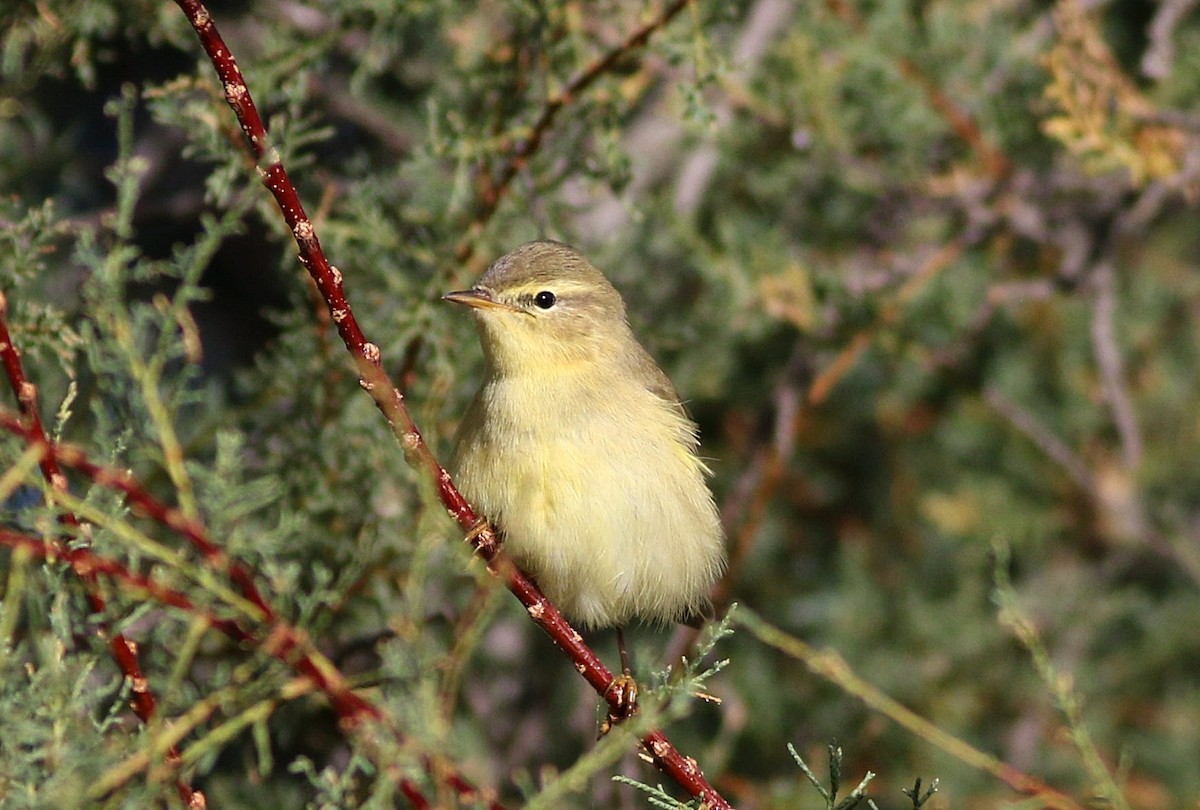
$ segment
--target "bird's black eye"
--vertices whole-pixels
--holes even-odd
[[[556,302],[556,296],[551,291],[540,291],[534,298],[534,302],[536,306],[542,309],[547,310],[554,306]]]

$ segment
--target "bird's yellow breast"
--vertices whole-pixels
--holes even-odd
[[[590,626],[620,625],[635,617],[666,623],[700,609],[722,567],[723,553],[717,514],[704,480],[705,467],[693,452],[694,430],[679,408],[641,385],[595,367],[556,368],[553,376],[532,368],[525,373],[511,369],[484,382],[465,418],[452,464],[459,487],[504,532],[506,549],[568,617]]]

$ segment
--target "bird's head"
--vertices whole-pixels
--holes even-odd
[[[619,294],[598,269],[573,247],[557,242],[545,240],[527,243],[497,260],[471,289],[447,293],[443,299],[471,307],[476,315],[484,351],[494,371],[503,374],[531,370],[554,373],[556,364],[571,365],[603,361],[605,352],[619,351],[632,337],[627,323],[624,305]]]

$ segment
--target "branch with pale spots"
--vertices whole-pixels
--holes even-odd
[[[140,595],[201,619],[236,642],[249,644],[301,672],[304,682],[323,692],[336,710],[346,702],[342,699],[349,692],[343,679],[330,662],[322,660],[313,675],[304,664],[312,662],[307,651],[300,650],[299,631],[287,625],[279,625],[263,638],[256,637],[234,621],[221,618],[194,603],[185,593],[167,587],[148,576],[131,571],[123,562],[99,556],[87,548],[76,549],[67,561],[81,578],[105,577],[119,586],[125,595]],[[18,555],[48,560],[62,557],[62,549],[45,543],[42,538],[0,529],[0,545],[14,550]],[[476,801],[481,795],[478,789],[449,769],[447,763],[440,761],[435,765],[432,757],[425,756],[425,765],[431,773],[438,772],[464,802]],[[93,798],[102,799],[152,764],[148,758],[138,757],[139,768],[122,770],[118,777],[105,781],[93,791]],[[397,772],[394,777],[401,792],[418,808],[431,806],[415,783]],[[182,759],[173,740],[168,748],[177,754],[166,758],[167,768],[177,768]],[[204,807],[204,798],[194,790],[188,798],[189,807]],[[146,691],[145,678],[130,682],[130,689],[133,694]],[[382,718],[382,711],[363,700],[375,719]],[[498,802],[486,803],[491,810],[505,810]],[[125,640],[132,654],[137,654],[136,642]],[[364,712],[358,711],[349,721],[358,724]]]
[[[329,262],[295,188],[274,149],[240,71],[207,10],[199,0],[176,0],[192,25],[212,63],[255,158],[264,184],[275,198],[299,248],[299,260],[311,276],[353,361],[363,387],[371,396],[412,464],[427,473],[448,513],[469,535],[474,549],[525,607],[531,617],[572,660],[577,670],[616,713],[630,711],[614,688],[615,678],[533,581],[500,554],[498,536],[459,492],[422,437],[407,408],[403,394],[391,383],[382,367],[379,347],[366,339],[343,292],[343,275]],[[708,783],[694,761],[678,752],[659,730],[644,736],[641,744],[658,768],[711,810],[730,807],[727,801]],[[547,106],[534,129],[538,136],[500,177],[516,172],[539,142],[572,92],[583,90],[630,48],[644,43],[657,26],[647,25],[626,40],[629,44],[598,61],[564,92],[556,103]],[[685,0],[676,0],[666,10],[673,15],[686,5]]]
[[[294,665],[300,673],[314,679],[330,697],[333,707],[343,721],[353,724],[364,718],[379,720],[383,715],[378,709],[350,691],[338,677],[329,675],[328,667],[315,661],[304,649],[308,644],[299,631],[284,622],[258,590],[249,571],[238,561],[232,560],[207,536],[204,526],[197,520],[186,518],[182,512],[157,500],[130,474],[102,466],[90,461],[80,448],[51,443],[43,436],[36,436],[13,414],[0,410],[0,428],[23,437],[28,445],[42,454],[43,461],[78,471],[97,485],[120,492],[132,508],[181,536],[202,554],[207,564],[229,577],[258,614],[252,618],[262,625],[271,628],[271,634],[279,638],[281,661],[298,649],[301,653]],[[76,563],[68,556],[67,562]]]
[[[68,555],[64,554],[64,547],[55,543],[47,544],[42,538],[6,529],[0,528],[0,545],[18,551],[24,556],[48,560],[63,559],[81,579],[102,576],[121,586],[122,594],[143,595],[154,601],[203,618],[209,625],[238,642],[254,640],[235,621],[221,618],[196,606],[187,594],[168,587],[148,576],[132,571],[123,562],[99,556],[89,548],[78,548]],[[126,644],[136,651],[138,644],[127,639]]]
[[[119,492],[133,511],[172,531],[196,548],[209,566],[230,577],[255,612],[238,620],[218,617],[183,593],[129,569],[124,563],[100,556],[87,547],[72,548],[57,542],[46,544],[42,538],[0,529],[0,544],[34,557],[65,560],[83,580],[94,583],[101,575],[122,586],[122,592],[137,594],[199,618],[234,641],[254,647],[279,660],[313,683],[326,697],[345,730],[359,729],[365,720],[385,724],[384,711],[351,690],[344,675],[327,659],[316,651],[305,633],[279,616],[253,584],[251,573],[239,561],[231,559],[207,534],[204,524],[155,499],[131,474],[94,463],[79,448],[32,436],[31,431],[16,415],[0,409],[0,428],[22,437],[42,462],[76,471],[96,485]],[[481,793],[446,763],[425,755],[426,770],[444,780],[462,799],[475,801]],[[397,783],[406,796],[421,796],[418,788],[402,775],[396,773]],[[134,695],[147,691],[146,679],[139,675],[130,679]],[[178,751],[167,763],[171,768],[179,765]],[[407,738],[393,728],[392,735],[402,744]],[[131,654],[136,655],[136,644],[123,639]],[[499,803],[489,802],[491,810],[504,810]]]
[[[96,621],[95,631],[99,637],[106,640],[113,658],[130,686],[130,706],[142,724],[149,724],[157,710],[157,700],[142,669],[136,645],[119,632],[113,632],[107,622],[99,619],[106,609],[106,603],[99,590],[95,570],[75,569],[84,584],[89,608]],[[25,375],[19,352],[10,335],[7,320],[7,298],[0,290],[0,359],[16,399],[20,417],[16,422],[24,427],[27,445],[48,444],[37,404],[37,388]],[[67,481],[55,459],[48,452],[40,457],[38,464],[44,479],[53,491],[67,491]],[[181,779],[176,781],[176,790],[188,808],[203,808],[206,804],[204,796]],[[85,549],[71,548],[52,538],[50,545],[56,556],[71,562]],[[71,530],[79,529],[80,524],[76,516],[68,510],[60,515],[60,522]],[[178,762],[178,747],[172,746],[164,753],[168,763]]]

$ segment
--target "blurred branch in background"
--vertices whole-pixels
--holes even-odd
[[[781,651],[804,664],[812,673],[835,683],[842,691],[861,700],[870,708],[883,714],[915,735],[951,754],[956,758],[1001,780],[1018,793],[1036,798],[1043,806],[1060,810],[1081,810],[1082,804],[945,732],[935,724],[911,711],[857,676],[843,658],[833,650],[816,650],[799,639],[790,636],[767,624],[749,610],[737,614],[737,622],[743,625],[762,642]]]

